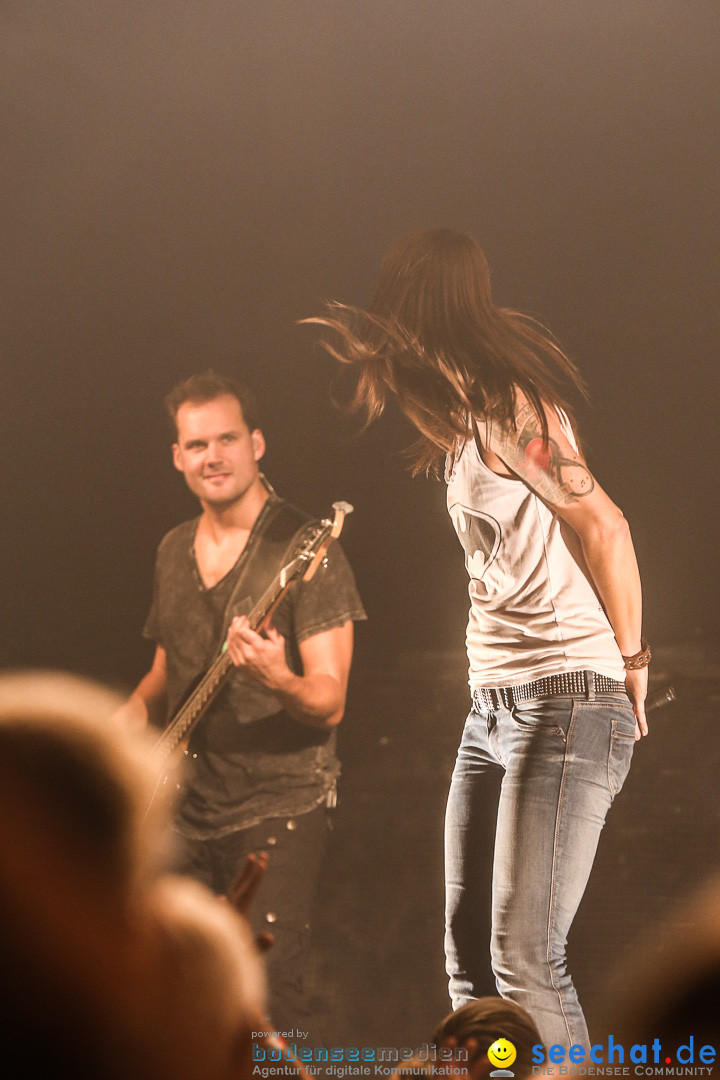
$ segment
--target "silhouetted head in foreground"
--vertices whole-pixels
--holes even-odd
[[[532,1047],[542,1042],[541,1037],[530,1015],[519,1005],[498,996],[489,996],[469,1001],[459,1009],[449,1014],[440,1022],[431,1039],[438,1055],[435,1061],[430,1055],[409,1059],[394,1072],[393,1080],[428,1080],[436,1076],[460,1080],[483,1080],[499,1069],[506,1068],[519,1080],[530,1076],[532,1071]]]
[[[198,885],[164,873],[169,808],[160,800],[147,812],[155,780],[145,738],[126,731],[112,718],[120,699],[101,686],[65,674],[36,672],[0,676],[0,944],[4,966],[0,1004],[0,1029],[8,1076],[50,1075],[62,1066],[76,1078],[196,1080],[198,1076],[220,1080],[250,1076],[250,1031],[258,1025],[264,1001],[263,977],[246,922]]]
[[[532,1047],[542,1042],[540,1035],[530,1015],[516,1003],[499,997],[488,996],[467,1002],[464,1006],[446,1016],[433,1034],[432,1041],[438,1047],[452,1038],[457,1046],[462,1046],[471,1039],[477,1044],[476,1067],[472,1076],[484,1076],[500,1066],[500,1059],[494,1063],[488,1059],[488,1052],[499,1039],[511,1042],[516,1055],[508,1066],[517,1078],[530,1076],[532,1067]]]

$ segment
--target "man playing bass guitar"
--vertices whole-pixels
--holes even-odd
[[[179,869],[224,895],[249,853],[264,850],[270,854],[269,868],[256,903],[257,931],[274,934],[274,945],[267,956],[270,997],[269,1018],[278,1030],[302,1029],[307,1017],[302,984],[312,900],[325,842],[327,807],[332,805],[339,766],[335,753],[335,729],[343,714],[353,646],[353,621],[366,618],[351,570],[338,544],[331,544],[316,574],[292,587],[272,615],[272,624],[260,634],[252,628],[247,616],[304,534],[311,518],[277,496],[258,469],[266,445],[257,421],[253,398],[245,387],[210,371],[181,382],[165,399],[176,433],[172,459],[201,506],[202,514],[168,532],[158,549],[152,607],[143,632],[156,645],[152,666],[121,710],[129,723],[164,722],[176,714],[187,692],[217,656],[225,641],[235,668],[192,731],[186,749],[176,821]]]

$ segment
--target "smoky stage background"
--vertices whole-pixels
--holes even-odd
[[[572,959],[591,1022],[603,1005],[603,974],[639,931],[713,864],[718,831],[716,714],[718,709],[717,482],[718,201],[720,24],[715,0],[240,0],[165,0],[6,2],[0,14],[3,77],[0,288],[3,551],[2,665],[69,668],[129,689],[150,660],[139,633],[149,602],[155,546],[165,531],[195,509],[171,463],[160,398],[176,380],[207,366],[242,376],[259,390],[269,448],[265,470],[279,491],[320,516],[339,497],[356,505],[343,534],[371,619],[360,631],[349,711],[340,742],[346,774],[319,915],[316,957],[317,1011],[332,1045],[418,1045],[447,1008],[441,950],[441,835],[443,802],[466,703],[463,638],[467,599],[462,557],[445,515],[442,484],[409,477],[400,453],[412,432],[393,410],[367,435],[330,403],[338,373],[297,320],[320,312],[328,298],[363,304],[390,240],[412,228],[447,224],[473,233],[487,251],[498,301],[540,317],[586,374],[594,402],[579,415],[591,466],[631,521],[644,579],[647,635],[656,647],[653,682],[673,681],[680,700],[656,716],[654,736],[639,748],[631,780],[613,812],[572,944]]]

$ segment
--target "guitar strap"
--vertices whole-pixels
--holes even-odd
[[[300,539],[316,522],[290,503],[272,496],[264,506],[248,541],[239,575],[225,608],[218,651],[224,644],[231,621],[237,615],[248,614],[282,568],[299,546]]]

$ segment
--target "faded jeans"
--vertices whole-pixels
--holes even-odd
[[[453,1009],[482,994],[486,954],[485,942],[478,939],[487,903],[488,879],[475,864],[494,821],[488,819],[486,785],[501,777],[492,868],[491,960],[498,993],[524,1007],[536,1022],[545,1046],[589,1045],[587,1027],[566,962],[566,939],[588,881],[604,819],[628,772],[634,745],[634,716],[628,699],[621,693],[598,693],[595,698],[555,696],[497,709],[474,708],[467,719],[451,783],[446,816],[446,958]]]

